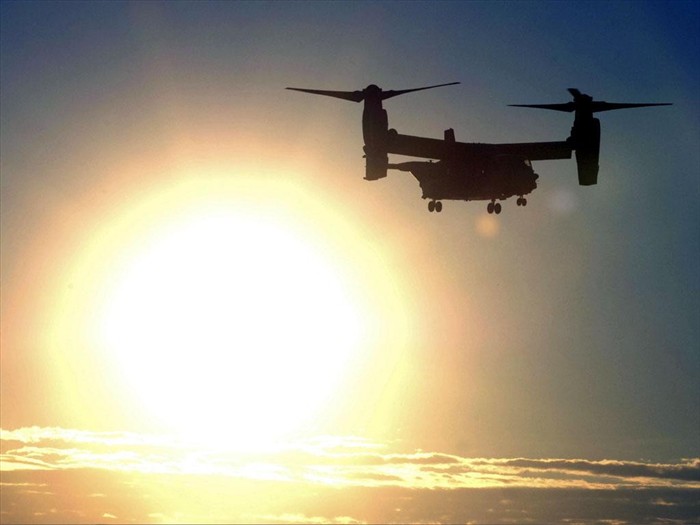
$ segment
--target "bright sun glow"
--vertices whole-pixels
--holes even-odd
[[[90,236],[71,256],[59,282],[64,283],[52,307],[45,345],[51,348],[51,365],[64,390],[66,410],[88,425],[114,414],[115,419],[139,421],[156,431],[169,429],[185,437],[246,447],[309,432],[327,423],[339,399],[345,399],[360,367],[370,359],[390,370],[399,353],[405,321],[399,287],[382,251],[358,228],[316,190],[288,176],[273,177],[255,173],[235,176],[232,169],[182,176],[169,187],[141,193],[112,210],[100,209]],[[376,357],[373,353],[388,332],[398,334],[396,343]],[[84,378],[80,374],[88,362],[100,367],[101,376]],[[130,404],[113,405],[112,400],[123,387]]]
[[[243,449],[325,431],[352,417],[380,433],[386,420],[381,403],[370,415],[354,412],[357,382],[366,380],[367,365],[378,371],[372,378],[387,382],[368,394],[388,399],[401,384],[406,368],[404,347],[412,332],[411,309],[397,266],[376,238],[344,208],[344,201],[335,200],[290,175],[242,174],[231,169],[201,171],[174,176],[169,186],[150,192],[137,192],[107,214],[99,205],[100,221],[88,225],[80,249],[71,251],[48,315],[45,343],[50,350],[48,366],[64,390],[61,405],[78,426],[116,428],[132,424],[152,432],[174,432],[187,439]],[[88,362],[93,372],[85,374]]]
[[[135,254],[115,281],[102,318],[102,335],[129,381],[153,413],[184,429],[204,429],[209,433],[258,438],[288,430],[313,414],[328,394],[350,356],[362,339],[363,324],[357,308],[337,273],[321,255],[286,227],[261,218],[222,212],[188,217],[161,233],[139,253]]]

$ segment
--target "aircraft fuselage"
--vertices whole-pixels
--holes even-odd
[[[534,171],[529,160],[517,156],[501,155],[493,157],[474,158],[466,162],[452,163],[448,161],[430,162],[415,161],[389,165],[390,168],[411,172],[417,179],[422,191],[422,198],[433,201],[450,200],[462,200],[466,201],[483,200],[495,202],[505,200],[516,195],[519,199],[518,204],[523,206],[525,202],[524,196],[536,189],[538,176]]]

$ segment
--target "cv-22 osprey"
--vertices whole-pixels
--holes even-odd
[[[554,104],[516,104],[511,106],[535,108],[574,113],[574,122],[569,136],[565,141],[500,144],[468,143],[456,142],[453,129],[445,130],[443,140],[401,134],[389,128],[387,112],[383,107],[383,101],[393,97],[417,91],[458,84],[454,82],[412,89],[385,91],[373,84],[359,91],[334,91],[294,88],[287,89],[355,102],[364,102],[362,125],[366,164],[365,179],[372,181],[386,177],[389,169],[411,172],[420,184],[423,199],[428,199],[428,210],[438,212],[442,210],[442,200],[486,200],[488,213],[500,213],[502,209],[501,201],[515,196],[517,206],[526,206],[526,196],[536,189],[538,176],[532,168],[532,161],[567,159],[575,152],[580,185],[596,185],[599,170],[600,122],[593,113],[628,108],[668,105],[670,103],[610,103],[596,100],[574,88],[568,90],[574,99],[570,102]],[[388,154],[410,156],[430,160],[389,163]]]

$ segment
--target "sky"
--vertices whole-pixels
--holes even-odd
[[[0,3],[0,302],[0,521],[10,523],[647,523],[698,523],[700,514],[700,8],[698,2],[5,2]],[[575,160],[534,161],[539,185],[524,208],[507,199],[500,215],[489,215],[483,202],[444,201],[441,214],[429,213],[416,181],[404,171],[370,183],[364,177],[360,104],[286,91],[285,87],[356,91],[374,83],[385,89],[404,89],[457,81],[462,83],[386,100],[390,126],[404,134],[439,138],[452,127],[458,141],[492,143],[565,140],[573,122],[570,114],[507,107],[511,104],[564,103],[573,87],[607,102],[670,102],[674,105],[603,113],[599,180],[595,187],[578,186]]]

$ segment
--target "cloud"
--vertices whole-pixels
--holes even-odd
[[[700,501],[697,490],[670,487],[649,489],[623,488],[610,489],[506,487],[490,488],[420,489],[397,486],[345,486],[242,479],[232,477],[160,474],[146,474],[88,469],[46,471],[17,471],[5,474],[14,482],[21,483],[38,475],[51,486],[55,495],[21,494],[14,488],[3,487],[2,522],[83,522],[106,523],[105,513],[115,516],[118,523],[337,523],[535,523],[597,525],[612,523],[647,525],[667,523],[697,523],[700,516]],[[108,496],[104,498],[89,497],[96,490]]]
[[[56,428],[32,427],[0,432],[3,507],[0,519],[4,522],[116,521],[126,523],[162,522],[333,523],[526,522],[599,524],[606,523],[691,523],[700,521],[700,457],[665,463],[634,461],[544,458],[470,458],[438,451],[402,450],[398,443],[381,443],[357,437],[325,436],[243,452],[220,445],[207,446],[166,436],[113,432],[94,432]]]
[[[3,473],[1,522],[23,522],[46,523],[66,522],[173,523],[320,523],[501,523],[524,522],[593,525],[616,523],[647,525],[666,523],[697,523],[700,516],[700,489],[672,485],[652,487],[608,480],[602,488],[571,484],[567,487],[532,484],[502,483],[483,488],[459,486],[455,488],[410,486],[402,475],[385,479],[378,475],[373,465],[350,470],[348,465],[326,465],[324,474],[335,480],[347,478],[343,484],[307,481],[298,476],[286,480],[266,479],[227,474],[198,474],[146,472],[97,468],[62,468],[50,470],[19,470]],[[502,474],[504,480],[513,481],[517,476]],[[421,465],[436,472],[440,466]],[[452,464],[446,470],[453,472],[456,465]]]
[[[32,469],[47,470],[83,469],[89,468],[142,473],[215,475],[247,479],[310,483],[337,486],[394,486],[408,488],[444,489],[506,487],[614,489],[623,487],[630,488],[674,487],[700,489],[700,458],[683,460],[676,463],[660,463],[607,460],[532,458],[472,458],[438,452],[415,451],[399,452],[390,450],[390,444],[378,443],[356,437],[325,436],[244,454],[221,447],[206,447],[170,437],[112,432],[94,432],[55,428],[30,427],[11,431],[0,431],[3,452],[0,458],[0,469],[6,471]]]
[[[622,478],[635,478],[681,480],[687,481],[700,482],[700,458],[696,458],[675,464],[645,463],[626,461],[628,462],[610,460],[594,461],[576,459],[575,460],[541,459],[515,459],[498,461],[500,465],[544,471],[554,470],[565,473],[574,473],[578,472]]]

